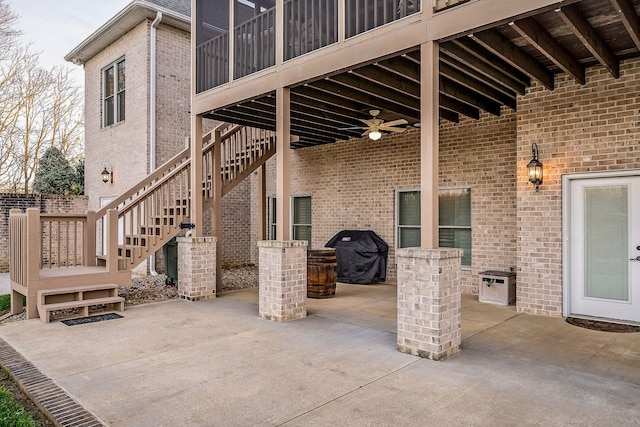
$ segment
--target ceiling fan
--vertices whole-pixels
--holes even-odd
[[[409,123],[404,119],[400,119],[392,121],[386,122],[384,120],[377,117],[380,113],[380,110],[370,110],[369,112],[373,118],[369,119],[358,119],[367,126],[345,128],[342,130],[353,129],[360,129],[364,130],[361,136],[369,136],[370,139],[377,140],[381,138],[383,132],[404,132],[405,128],[396,126],[403,125]]]

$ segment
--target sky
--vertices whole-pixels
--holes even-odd
[[[40,59],[41,65],[45,68],[50,68],[55,65],[68,67],[73,70],[72,75],[81,87],[84,83],[84,76],[82,67],[64,61],[63,57],[133,0],[8,0],[9,7],[20,17],[18,26],[22,33],[23,42],[32,42],[33,50],[41,52]]]

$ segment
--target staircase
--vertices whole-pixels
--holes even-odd
[[[82,314],[87,314],[90,307],[105,301],[105,296],[114,297],[112,288],[131,284],[131,270],[181,232],[181,224],[190,222],[192,188],[190,149],[187,147],[143,180],[106,206],[95,212],[90,211],[85,215],[56,215],[40,214],[38,209],[14,210],[10,211],[10,277],[12,289],[12,313],[17,314],[23,310],[22,296],[26,296],[27,319],[39,317],[46,322],[53,307],[47,307],[46,300],[53,304],[82,307]],[[223,123],[203,137],[202,164],[202,186],[195,194],[203,198],[204,209],[211,207],[216,199],[215,190],[219,188],[222,197],[275,154],[275,136],[274,132]],[[213,166],[218,160],[215,154],[219,147],[220,169],[216,174]],[[96,294],[95,303],[90,299]]]

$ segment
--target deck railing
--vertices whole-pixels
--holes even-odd
[[[9,217],[9,241],[10,246],[9,251],[10,257],[10,280],[21,285],[26,286],[27,282],[28,252],[27,248],[28,222],[27,213],[17,209],[11,209]]]
[[[469,0],[434,0],[434,11],[438,12],[458,5],[462,3],[465,3],[471,1]]]
[[[336,42],[337,38],[337,0],[287,0],[284,4],[285,27],[284,36],[284,59],[288,60]]]
[[[87,215],[57,214],[40,214],[41,246],[41,263],[40,268],[45,269],[59,268],[81,266],[87,265],[88,260],[86,247],[88,246],[88,237],[87,228],[88,219]]]
[[[275,65],[275,15],[276,9],[273,7],[234,27],[234,37],[235,41],[234,46],[234,77],[239,78],[251,74],[255,72]]]
[[[228,33],[224,33],[203,43],[196,47],[196,62],[196,92],[199,93],[220,85],[229,81],[229,37]]]
[[[160,248],[171,238],[179,233],[181,223],[190,217],[192,191],[190,186],[191,162],[188,147],[131,189],[97,212],[88,211],[86,215],[64,214],[41,214],[37,208],[30,208],[25,212],[15,209],[10,211],[10,269],[12,282],[25,286],[29,281],[38,279],[40,269],[54,269],[79,266],[95,266],[99,257],[108,271],[129,270]],[[213,199],[212,187],[216,178],[224,195],[266,160],[275,150],[275,138],[273,132],[233,125],[222,124],[203,138],[203,187],[192,196],[203,197],[205,203]],[[213,170],[213,151],[217,143],[221,148],[221,169]],[[215,140],[214,135],[219,135],[220,140]]]
[[[418,12],[420,9],[420,0],[345,0],[346,8],[345,15],[346,23],[345,27],[346,37],[351,37],[364,32]]]

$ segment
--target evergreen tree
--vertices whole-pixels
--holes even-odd
[[[58,148],[54,147],[50,147],[45,152],[41,158],[36,169],[33,187],[34,192],[44,194],[67,194],[72,192],[72,185],[74,184],[76,172]]]

